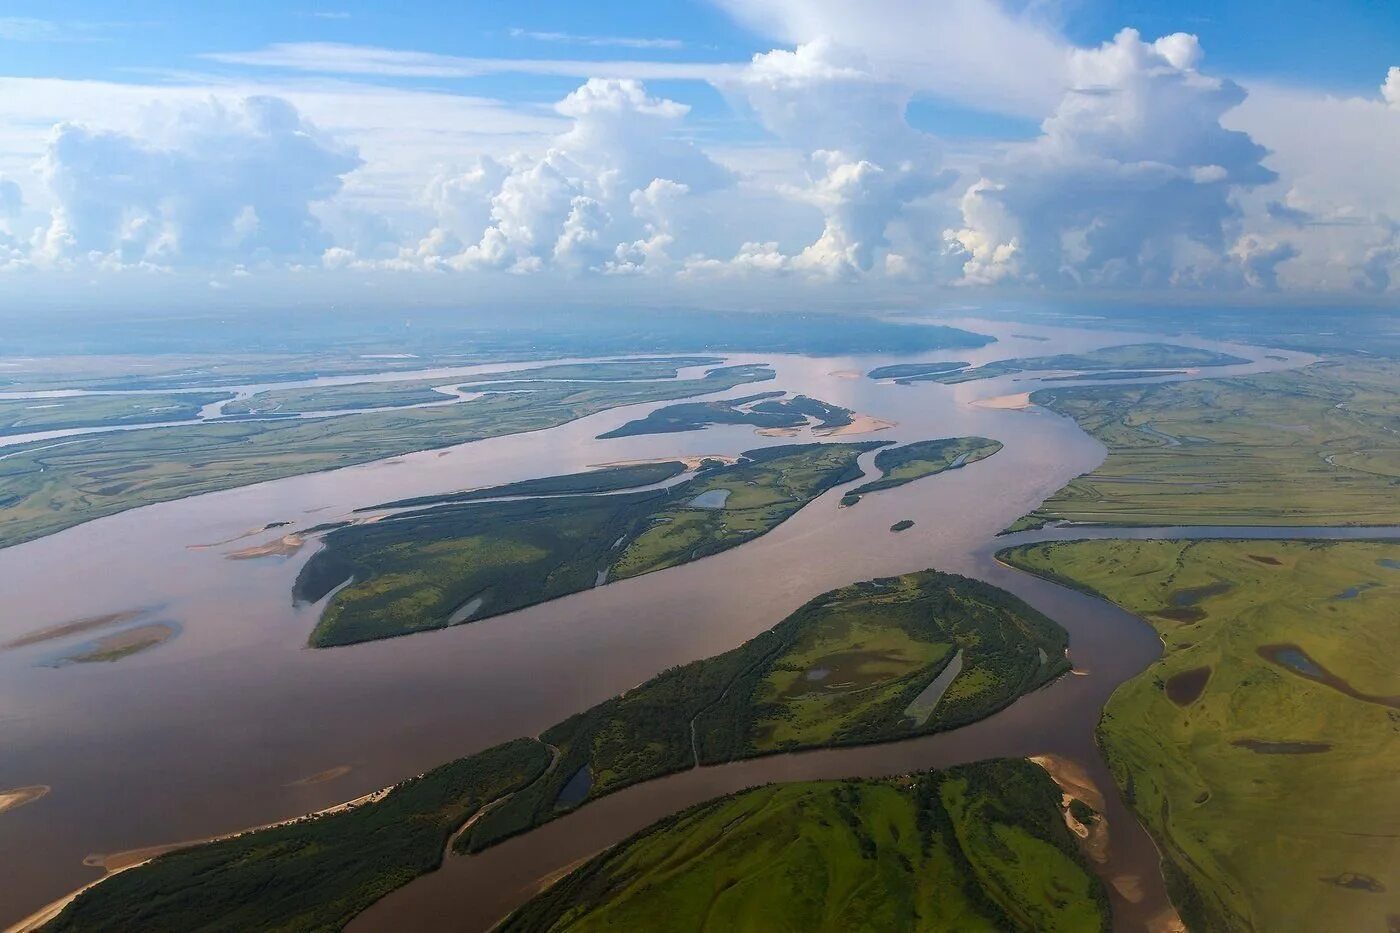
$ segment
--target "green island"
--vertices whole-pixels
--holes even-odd
[[[678,460],[626,464],[594,469],[579,473],[524,480],[501,485],[442,494],[407,498],[360,508],[355,512],[370,512],[388,509],[409,508],[512,496],[554,496],[604,493],[661,483],[679,476],[687,470],[687,464]],[[701,461],[700,468],[723,465],[717,460]]]
[[[965,368],[971,365],[965,361],[926,361],[912,363],[892,364],[874,368],[867,373],[867,377],[875,380],[891,379],[901,382],[914,378],[946,373]]]
[[[89,427],[108,427],[195,419],[205,405],[232,398],[231,392],[176,392],[133,395],[109,394],[9,399],[0,399],[0,436]]]
[[[1060,791],[1041,768],[1024,760],[998,759],[892,779],[808,782],[772,785],[707,802],[665,819],[589,861],[516,911],[498,928],[505,933],[622,930],[721,931],[820,930],[861,931],[1108,931],[1109,905],[1100,881],[1090,872],[1060,814]]]
[[[608,360],[583,363],[559,364],[458,377],[385,381],[268,390],[230,403],[223,408],[225,414],[297,414],[311,412],[406,406],[451,401],[452,395],[436,388],[470,387],[482,391],[531,391],[534,387],[528,384],[543,380],[608,382],[675,378],[679,369],[700,366],[718,366],[725,361],[714,357],[670,357],[653,359]]]
[[[1053,371],[1066,370],[1115,372],[1238,365],[1251,361],[1236,356],[1206,349],[1161,343],[1144,343],[1109,347],[1078,353],[999,360],[976,367],[928,372],[904,376],[895,380],[902,384],[925,381],[954,384],[1032,371]]]
[[[998,441],[976,436],[949,438],[917,442],[882,450],[875,455],[874,466],[882,472],[882,476],[845,493],[840,504],[847,507],[857,504],[864,495],[885,489],[894,488],[924,477],[959,468],[967,464],[990,457],[1002,449],[1003,445]]]
[[[333,595],[310,637],[311,646],[328,647],[440,628],[508,612],[605,583],[683,564],[729,549],[766,533],[830,488],[861,476],[856,458],[881,442],[791,445],[748,451],[738,463],[716,465],[697,472],[694,478],[665,488],[603,495],[565,495],[450,504],[332,530],[297,578],[293,595],[299,602],[316,602],[346,581],[354,581]],[[553,486],[590,481],[586,474],[549,478]]]
[[[1107,460],[1092,472],[1075,479],[1011,528],[1018,529],[1054,520],[1119,524],[1199,524],[1222,525],[1293,524],[1389,524],[1400,522],[1400,364],[1391,361],[1357,360],[1316,364],[1303,369],[1231,378],[1145,386],[1075,387],[1038,390],[1031,397],[1032,402],[1071,417],[1109,449]]]
[[[985,717],[1067,670],[1065,631],[1016,597],[977,580],[931,571],[859,583],[818,596],[776,626],[735,650],[668,670],[626,693],[547,729],[539,738],[520,739],[452,762],[356,806],[167,853],[80,893],[54,922],[52,930],[201,928],[209,923],[236,929],[336,929],[382,894],[438,867],[448,848],[477,851],[563,814],[613,790],[694,766],[798,748],[879,742],[942,730]],[[1039,848],[995,834],[1024,857],[1036,851],[1036,868],[1024,872],[1055,871],[1048,863],[1042,868]]]
[[[1173,901],[1191,931],[1317,929],[1318,917],[1332,930],[1385,930],[1400,908],[1394,872],[1400,861],[1400,796],[1392,792],[1400,765],[1400,629],[1393,623],[1400,600],[1400,544],[1375,542],[1103,540],[1029,545],[1005,551],[1000,557],[1019,568],[1109,599],[1147,620],[1163,637],[1164,657],[1114,692],[1099,724],[1099,741],[1126,799],[1157,840]]]
[[[518,739],[448,764],[397,785],[380,799],[179,850],[112,877],[84,892],[43,929],[47,931],[110,930],[338,930],[378,899],[415,878],[440,866],[450,836],[488,803],[529,784],[550,765],[549,750],[534,740]]]
[[[526,390],[497,392],[456,405],[348,414],[330,418],[224,422],[84,436],[17,446],[0,459],[0,509],[4,509],[0,546],[11,546],[100,517],[145,505],[301,474],[363,463],[420,450],[444,447],[484,438],[551,427],[611,408],[728,390],[745,383],[773,378],[773,371],[762,365],[716,368],[700,378],[602,382],[534,382]]]
[[[700,430],[712,424],[734,424],[751,425],[763,431],[782,432],[795,431],[809,424],[809,418],[816,419],[814,430],[826,431],[850,425],[854,413],[850,410],[800,394],[791,399],[782,398],[786,393],[778,391],[761,393],[729,400],[685,403],[663,407],[598,437],[602,439],[639,435],[682,432]]]
[[[895,533],[902,532],[915,526],[915,521],[908,519],[904,519],[894,523],[890,528],[890,531]]]

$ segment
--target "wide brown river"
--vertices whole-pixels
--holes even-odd
[[[1114,607],[998,565],[996,532],[1103,458],[1103,448],[1071,422],[1043,411],[990,408],[973,402],[1037,388],[1035,379],[1009,377],[954,386],[885,384],[852,375],[905,357],[813,358],[770,354],[734,354],[730,362],[770,362],[779,378],[756,389],[800,392],[898,423],[872,437],[893,442],[972,434],[999,439],[1006,448],[985,462],[866,497],[858,508],[838,509],[835,489],[756,541],[711,558],[455,628],[327,651],[305,648],[315,610],[293,608],[290,586],[314,544],[291,556],[229,561],[227,554],[381,501],[573,471],[604,462],[680,455],[728,454],[794,440],[759,436],[748,427],[720,426],[697,432],[600,440],[595,437],[658,406],[617,408],[546,431],[508,436],[137,509],[0,551],[0,643],[63,622],[131,608],[177,623],[179,635],[160,647],[113,663],[51,666],[52,645],[0,652],[0,789],[47,784],[48,796],[0,815],[0,924],[8,924],[101,875],[84,858],[216,834],[293,816],[353,798],[469,752],[542,729],[669,667],[733,648],[825,590],[863,579],[933,567],[983,578],[1024,598],[1068,628],[1076,672],[977,725],[924,739],[881,746],[781,756],[686,772],[599,800],[556,822],[407,886],[359,919],[364,928],[484,929],[521,901],[546,877],[676,809],[750,784],[800,778],[890,774],[990,756],[1054,752],[1081,764],[1108,794],[1112,847],[1110,878],[1135,877],[1140,896],[1113,895],[1120,929],[1141,928],[1166,906],[1151,841],[1122,807],[1093,744],[1092,727],[1111,689],[1154,659],[1160,643],[1144,624]],[[976,321],[954,322],[1000,339],[982,350],[920,354],[918,359],[988,360],[1073,351],[1163,337]],[[1184,379],[1302,365],[1305,355],[1170,337],[1255,359],[1250,365],[1209,369]],[[276,521],[289,526],[206,548]],[[898,536],[888,526],[907,517],[917,524]]]

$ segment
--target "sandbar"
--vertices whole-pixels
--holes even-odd
[[[226,558],[230,560],[247,560],[273,556],[283,557],[292,555],[298,552],[305,543],[304,538],[296,534],[288,534],[275,541],[260,545],[250,547],[229,553]]]
[[[0,646],[0,650],[13,649],[86,632],[91,630],[134,620],[150,610],[144,609],[132,609],[85,618],[34,631]]]
[[[990,409],[998,409],[1021,410],[1032,407],[1029,392],[1023,392],[976,400],[972,404],[976,407]]]
[[[813,430],[813,434],[823,436],[843,436],[877,432],[898,426],[897,422],[876,417],[871,415],[858,413],[854,415],[850,424],[829,428]]]
[[[47,795],[51,789],[48,785],[30,785],[0,791],[0,813],[14,809],[37,800]]]

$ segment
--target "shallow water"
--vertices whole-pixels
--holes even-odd
[[[988,460],[867,497],[857,509],[838,509],[836,488],[763,537],[711,558],[454,628],[344,648],[306,649],[317,608],[292,605],[292,581],[314,547],[286,556],[229,562],[228,552],[349,516],[357,508],[397,499],[580,470],[600,462],[730,453],[794,441],[758,436],[747,426],[715,426],[703,431],[595,440],[601,434],[669,402],[618,408],[545,431],[498,438],[151,506],[100,520],[0,552],[7,610],[0,620],[0,644],[33,630],[100,613],[153,606],[182,625],[180,635],[157,649],[110,664],[43,668],[34,648],[0,653],[0,787],[50,784],[48,798],[0,817],[0,920],[11,921],[96,877],[84,856],[209,835],[296,815],[361,795],[464,754],[546,727],[669,667],[731,649],[823,591],[862,579],[935,567],[970,574],[1011,589],[1071,628],[1071,656],[1089,676],[1068,678],[976,727],[898,745],[787,756],[689,772],[593,803],[560,822],[470,860],[480,900],[453,898],[455,925],[488,926],[535,879],[679,806],[753,779],[888,773],[989,755],[1057,751],[1082,763],[1107,787],[1092,739],[1092,723],[1113,685],[1151,661],[1159,644],[1147,627],[1113,607],[1002,567],[991,555],[1022,537],[993,535],[1103,457],[1102,447],[1069,421],[1047,413],[974,407],[972,401],[1036,387],[1025,376],[947,386],[931,383],[903,386],[837,375],[907,359],[894,356],[814,358],[732,353],[729,362],[773,362],[779,377],[761,388],[785,389],[899,423],[894,429],[851,438],[910,441],[961,434],[1001,439],[1006,448]],[[1049,343],[1010,337],[1004,324],[964,322],[1005,342],[958,356],[971,362],[1132,342],[1136,335],[1016,325]],[[1152,873],[1151,843],[1119,809],[1124,860]],[[1299,365],[1311,358],[1291,353],[1287,358],[1205,372],[1222,375]],[[1039,538],[1096,536],[1093,529],[1047,529]],[[431,881],[453,888],[459,860]],[[1263,358],[1238,345],[1178,340]],[[900,536],[888,534],[889,525],[907,517],[918,523]],[[210,547],[277,521],[291,524]],[[315,784],[303,779],[330,771],[340,776]]]

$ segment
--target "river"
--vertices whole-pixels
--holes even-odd
[[[853,581],[932,567],[978,576],[1023,596],[1071,630],[1071,656],[1080,671],[980,724],[916,742],[778,757],[688,772],[597,801],[566,818],[409,886],[363,918],[366,925],[409,910],[416,926],[450,907],[454,929],[489,926],[540,878],[680,806],[760,780],[889,773],[997,754],[1060,753],[1085,766],[1108,793],[1116,866],[1143,875],[1144,898],[1114,905],[1135,924],[1162,903],[1150,841],[1118,804],[1092,742],[1092,725],[1111,688],[1155,658],[1159,643],[1146,626],[1112,606],[997,565],[995,533],[1103,458],[1103,448],[1071,422],[1043,411],[982,407],[974,401],[1038,388],[1038,380],[1015,376],[954,386],[883,384],[850,374],[910,358],[895,355],[819,358],[764,354],[723,354],[730,363],[770,362],[779,377],[761,388],[795,391],[898,423],[893,429],[851,438],[901,441],[974,434],[1000,439],[1006,447],[987,461],[866,497],[857,508],[838,509],[835,489],[759,540],[704,560],[451,629],[326,651],[305,648],[314,612],[292,607],[291,584],[312,546],[290,556],[230,561],[227,554],[383,501],[579,470],[593,464],[640,458],[720,454],[790,442],[734,425],[681,434],[595,439],[659,404],[615,408],[550,430],[502,437],[155,505],[102,519],[0,552],[5,609],[0,641],[83,617],[142,607],[178,624],[179,635],[162,646],[112,664],[41,665],[39,648],[0,651],[0,788],[48,784],[50,795],[0,816],[0,922],[10,922],[99,876],[84,857],[221,833],[327,807],[492,744],[540,730],[671,666],[719,653],[768,628],[814,595]],[[1244,373],[1302,365],[1312,357],[1201,340],[980,321],[957,322],[1001,341],[979,350],[920,354],[918,358],[970,361],[1079,351],[1140,340],[1165,340],[1232,352],[1257,361],[1169,379]],[[208,548],[277,521],[291,524]],[[888,527],[906,517],[918,524],[897,536]]]

